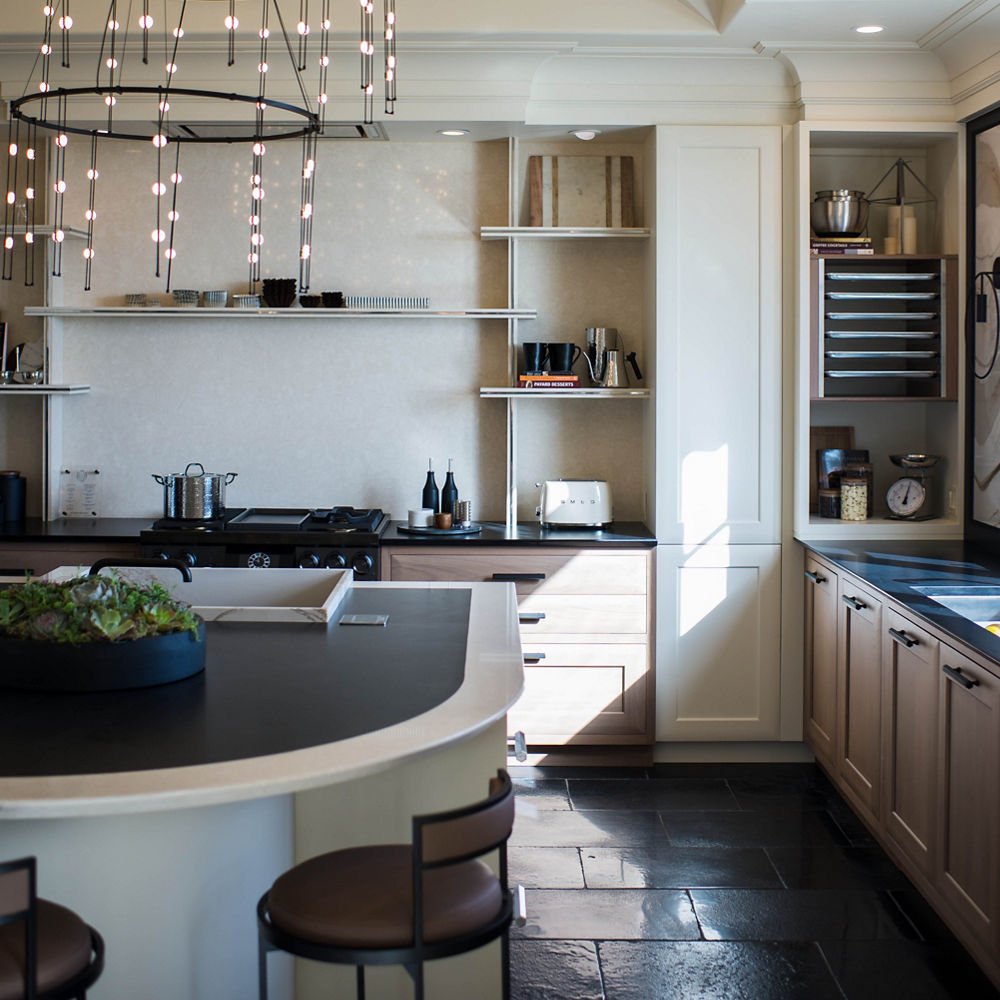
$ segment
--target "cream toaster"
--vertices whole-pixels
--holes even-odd
[[[534,484],[541,489],[540,502],[536,512],[543,527],[571,527],[602,528],[613,522],[613,511],[611,489],[607,482],[591,480],[559,479]]]

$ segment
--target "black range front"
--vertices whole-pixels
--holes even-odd
[[[379,580],[379,544],[390,518],[379,509],[356,509],[351,506],[313,509],[281,508],[227,509],[221,519],[207,521],[161,519],[140,534],[141,551],[144,558],[179,558],[191,566],[210,567],[290,568],[352,568],[357,580]]]

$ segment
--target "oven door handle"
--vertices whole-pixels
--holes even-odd
[[[165,567],[177,569],[186,583],[192,580],[190,569],[186,564],[179,559],[173,558],[162,559],[158,558],[143,559],[131,558],[106,558],[95,561],[90,568],[89,575],[97,575],[102,569],[123,567],[132,568],[150,568],[157,569]]]

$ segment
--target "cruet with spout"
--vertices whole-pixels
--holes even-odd
[[[587,342],[587,349],[584,355],[593,384],[600,388],[619,388],[628,387],[629,381],[621,356],[625,350],[624,342],[617,328],[586,328]],[[642,375],[637,363],[635,351],[625,355],[625,359],[631,365],[637,380],[642,380]]]

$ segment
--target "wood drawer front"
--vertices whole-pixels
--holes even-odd
[[[646,644],[610,644],[526,646],[525,687],[521,697],[508,713],[508,731],[523,730],[529,744],[589,743],[596,737],[633,737],[632,742],[647,742],[646,673],[648,652]],[[529,657],[532,652],[544,653],[545,659],[533,662]]]
[[[643,595],[594,596],[590,595],[536,595],[519,598],[518,609],[522,642],[529,645],[537,636],[558,634],[585,635],[644,636],[647,632],[647,598]]]
[[[605,552],[590,550],[540,554],[514,554],[502,549],[486,549],[473,553],[429,553],[425,551],[395,550],[389,553],[389,580],[488,582],[497,574],[544,574],[543,580],[514,580],[518,594],[604,594],[645,595],[648,590],[649,559],[646,552]]]
[[[6,574],[9,569],[16,575],[25,570],[29,570],[37,577],[59,566],[66,565],[87,568],[99,559],[116,557],[121,558],[139,558],[139,544],[129,542],[107,543],[103,544],[90,542],[82,545],[57,544],[0,543],[0,574]]]

